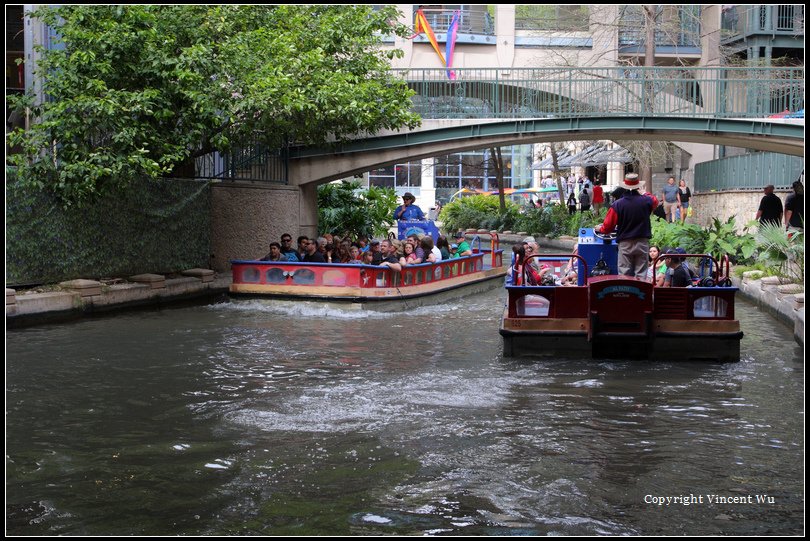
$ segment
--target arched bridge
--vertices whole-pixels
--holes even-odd
[[[336,146],[293,148],[290,153],[289,172],[290,185],[319,184],[394,163],[476,149],[517,144],[588,139],[624,139],[676,141],[726,145],[798,155],[804,155],[804,126],[769,118],[775,112],[804,110],[804,68],[632,68],[591,68],[481,69],[455,70],[456,79],[450,81],[445,70],[394,70],[417,93],[413,99],[415,109],[425,119],[422,128],[407,132],[380,134]]]

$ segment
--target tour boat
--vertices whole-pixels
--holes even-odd
[[[642,358],[654,360],[712,360],[726,362],[739,361],[742,333],[734,312],[734,299],[738,288],[730,286],[728,257],[720,263],[708,254],[677,254],[684,258],[699,258],[702,277],[693,287],[655,287],[655,277],[650,281],[619,275],[617,268],[617,245],[610,239],[596,236],[591,229],[582,229],[576,254],[538,254],[527,258],[550,262],[552,272],[559,273],[567,262],[576,261],[577,285],[507,285],[508,298],[500,328],[505,356],[535,355],[552,356],[570,355],[600,358]],[[597,265],[605,270],[597,277],[591,272]],[[660,259],[670,256],[661,254]]]
[[[506,272],[497,234],[490,235],[490,249],[482,249],[480,236],[472,239],[473,255],[429,263],[405,266],[400,272],[373,265],[256,261],[237,260],[231,261],[233,276],[230,294],[237,297],[326,301],[339,304],[344,307],[382,311],[406,309],[447,300],[501,286]]]

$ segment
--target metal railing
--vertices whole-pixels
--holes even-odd
[[[574,68],[538,68],[506,69],[502,68],[456,69],[456,80],[448,81],[445,69],[394,69],[393,73],[406,80],[417,95],[413,97],[414,111],[426,118],[436,119],[467,118],[561,118],[599,116],[651,116],[717,118],[763,118],[784,110],[795,111],[804,108],[804,68],[719,68],[647,67]]]
[[[722,41],[732,41],[753,35],[762,34],[804,35],[804,5],[763,5],[743,6],[731,6],[723,10],[721,18]]]
[[[657,19],[670,19],[666,22],[660,22],[656,24],[654,38],[656,47],[688,47],[697,48],[701,46],[700,39],[700,6],[692,5],[677,7],[670,7],[658,6]],[[640,5],[630,5],[621,7],[619,38],[619,47],[642,47],[646,41],[645,18]],[[663,16],[665,9],[671,12],[668,17]]]
[[[589,31],[589,23],[590,11],[589,6],[584,5],[572,6],[554,6],[533,4],[535,5],[517,5],[515,12],[515,29],[528,31],[583,32]]]
[[[288,179],[288,161],[282,149],[270,149],[264,144],[257,142],[252,142],[233,149],[228,153],[210,153],[195,160],[195,178],[228,181],[246,181],[279,183],[286,184]]]
[[[761,189],[765,186],[771,184],[778,188],[789,188],[799,177],[804,168],[804,162],[800,157],[768,152],[757,152],[743,155],[729,157],[697,164],[695,168],[695,191],[706,192],[713,190],[717,191],[733,189]]]
[[[495,28],[493,20],[489,13],[485,11],[485,6],[479,6],[480,10],[464,9],[459,9],[459,22],[458,33],[466,34],[495,35]],[[452,9],[443,9],[423,8],[422,11],[435,34],[447,32],[456,10]]]

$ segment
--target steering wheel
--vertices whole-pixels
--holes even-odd
[[[612,241],[616,239],[616,233],[615,231],[609,234],[605,234],[594,230],[594,235],[598,238],[599,238],[603,240]]]

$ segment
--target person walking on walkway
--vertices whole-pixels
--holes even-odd
[[[774,193],[775,185],[767,185],[764,189],[764,195],[761,200],[758,210],[756,214],[756,219],[762,224],[769,223],[781,225],[783,212],[783,206],[781,200]]]
[[[675,222],[675,210],[679,207],[678,198],[678,188],[675,184],[675,178],[671,176],[667,179],[667,183],[664,187],[662,192],[663,198],[663,204],[667,222]]]
[[[804,200],[803,187],[802,182],[798,180],[793,183],[793,193],[787,196],[784,207],[784,222],[787,230],[802,231],[804,226]]]

